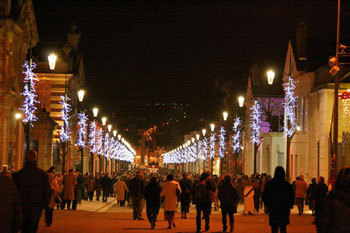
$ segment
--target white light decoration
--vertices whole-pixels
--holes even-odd
[[[240,151],[242,146],[241,141],[241,131],[240,129],[242,122],[239,117],[236,117],[234,121],[232,131],[232,148],[233,152],[238,152]]]
[[[221,126],[219,133],[219,149],[218,154],[220,158],[224,158],[225,154],[226,148],[225,138],[226,132],[223,126]]]
[[[102,127],[98,127],[100,128],[97,131],[97,152],[99,155],[103,155],[104,154],[103,141],[103,131]]]
[[[211,159],[215,157],[215,139],[216,141],[215,136],[215,132],[212,132],[210,138],[210,147],[209,158]]]
[[[296,131],[297,126],[295,110],[296,109],[297,97],[294,96],[295,84],[295,83],[291,76],[289,76],[289,83],[284,85],[286,86],[284,87],[285,93],[284,104],[285,114],[285,118],[284,135],[288,137],[291,137]]]
[[[78,133],[77,146],[82,147],[80,148],[84,148],[86,147],[87,131],[87,125],[88,117],[83,111],[82,113],[78,113],[78,124],[79,128]]]
[[[24,83],[24,91],[20,94],[25,97],[23,105],[24,106],[20,109],[23,110],[25,114],[25,119],[24,117],[23,122],[29,122],[33,122],[37,120],[37,118],[34,114],[37,108],[34,106],[40,102],[36,99],[37,96],[35,88],[35,81],[40,81],[36,78],[36,74],[32,71],[36,68],[36,64],[33,62],[31,66],[26,61],[24,65],[25,70],[22,72],[25,74]]]
[[[96,125],[95,121],[92,121],[90,124],[89,141],[90,152],[92,153],[96,152]]]
[[[71,110],[71,107],[69,103],[67,102],[71,99],[65,96],[61,96],[62,101],[60,101],[60,103],[62,106],[61,113],[63,124],[62,126],[61,124],[60,136],[60,140],[63,142],[70,140],[70,133],[69,126],[70,128],[69,121],[70,117],[69,114]]]
[[[104,155],[107,159],[110,155],[110,153],[111,141],[109,137],[109,133],[105,133],[104,144]]]
[[[250,125],[252,132],[251,137],[251,141],[258,144],[261,142],[260,133],[261,115],[261,107],[258,101],[256,99],[255,102],[251,109],[252,111],[251,115],[250,116]]]
[[[203,150],[202,148],[202,158],[203,160],[207,158],[208,156],[208,140],[205,136],[203,140],[202,146]]]

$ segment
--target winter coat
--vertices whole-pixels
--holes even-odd
[[[211,203],[212,201],[210,193],[216,191],[216,187],[215,183],[211,179],[207,179],[207,180],[197,182],[193,190],[193,196],[192,194],[193,203],[196,204],[207,203]]]
[[[295,183],[295,197],[298,198],[306,198],[306,194],[307,194],[308,187],[307,183],[303,180],[296,180]]]
[[[192,183],[190,179],[185,178],[181,180],[180,181],[179,183],[182,191],[180,199],[181,199],[181,202],[186,202],[190,203],[191,201],[192,185]]]
[[[232,182],[223,181],[219,183],[218,190],[218,197],[220,201],[221,207],[226,206],[236,206],[238,201],[238,193],[235,187]]]
[[[125,192],[128,192],[129,191],[127,186],[125,182],[123,180],[119,180],[115,183],[114,188],[114,192],[117,194],[116,197],[118,201],[124,201],[125,199]]]
[[[160,207],[160,194],[162,190],[162,189],[159,184],[159,182],[149,182],[145,188],[144,195],[146,202],[147,206]]]
[[[90,192],[94,192],[94,191],[96,187],[96,183],[95,185],[96,182],[94,178],[90,178],[88,182],[88,184],[87,191]]]
[[[108,192],[110,190],[111,180],[106,174],[101,180],[101,183],[102,189],[104,192]]]
[[[294,193],[292,185],[283,179],[276,179],[274,178],[266,184],[265,189],[263,195],[263,200],[269,211],[269,222],[270,226],[281,226],[289,224],[289,219],[290,211],[293,207],[294,201]]]
[[[346,192],[341,190],[336,190],[331,192],[328,197],[325,201],[324,205],[320,212],[316,217],[316,224],[318,233],[350,233],[350,191]]]
[[[57,180],[55,178],[55,174],[50,172],[51,173],[48,173],[49,180],[50,186],[52,192],[50,200],[49,205],[48,207],[50,208],[54,208],[56,204],[55,202],[55,198],[58,192],[59,187],[58,186]]]
[[[160,196],[164,196],[165,197],[164,204],[163,209],[164,207],[164,211],[176,211],[177,209],[177,193],[176,189],[179,189],[181,194],[181,188],[178,182],[177,182],[173,180],[172,181],[168,181],[163,184],[162,190]]]
[[[44,209],[48,206],[52,192],[50,186],[47,173],[41,169],[37,168],[36,163],[26,161],[25,167],[18,172],[13,174],[13,179],[15,183],[20,194],[22,209],[24,213],[29,213],[38,214],[42,212],[42,209]]]
[[[136,197],[143,198],[143,196],[145,188],[144,180],[142,178],[136,177],[132,179],[131,178],[129,185],[129,195],[132,197]]]
[[[0,175],[0,185],[1,189],[0,196],[0,228],[2,233],[9,233],[18,232],[20,228],[22,221],[22,213],[20,197],[19,192],[18,192],[14,183],[10,178],[6,176]]]
[[[75,191],[75,186],[77,185],[77,181],[75,176],[74,174],[70,172],[70,173],[64,175],[63,180],[63,199],[66,200],[75,200],[75,194],[74,189]]]

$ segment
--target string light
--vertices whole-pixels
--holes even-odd
[[[82,148],[84,148],[86,147],[87,131],[87,125],[88,117],[83,111],[82,113],[78,113],[78,127],[79,125],[78,136],[77,142],[76,144]]]
[[[106,158],[109,157],[110,153],[111,140],[109,138],[109,133],[107,133],[109,132],[105,133],[104,144],[104,154]]]
[[[97,131],[97,152],[99,155],[103,155],[104,154],[103,141],[103,130],[100,126],[99,129]]]
[[[219,136],[219,149],[218,154],[220,158],[224,158],[225,154],[226,147],[225,138],[226,132],[223,126],[220,127]]]
[[[290,138],[296,131],[297,124],[296,120],[296,116],[295,112],[296,106],[297,97],[294,96],[295,84],[294,80],[290,75],[289,77],[289,84],[284,86],[285,94],[285,99],[284,104],[285,112],[285,116],[286,122],[285,120],[284,135]]]
[[[24,83],[24,89],[21,95],[25,97],[23,105],[24,106],[20,109],[23,110],[25,114],[25,119],[24,117],[23,122],[33,122],[37,120],[37,118],[34,114],[37,108],[36,108],[35,104],[38,104],[39,102],[36,98],[37,96],[35,88],[35,81],[40,81],[36,78],[36,74],[32,71],[36,68],[36,64],[33,62],[31,66],[29,65],[27,60],[24,64],[25,71],[24,69],[23,73],[25,74]]]
[[[90,124],[89,141],[90,152],[92,153],[96,152],[96,125],[95,121],[92,121]]]
[[[253,143],[257,143],[257,144],[261,142],[260,133],[261,115],[261,107],[257,100],[255,100],[255,102],[251,109],[252,111],[251,115],[250,116],[250,126],[252,130],[251,140]]]
[[[211,159],[215,157],[215,132],[212,132],[210,138],[210,147],[209,158]]]
[[[60,136],[60,140],[63,142],[70,140],[69,120],[70,118],[69,114],[71,110],[71,107],[69,103],[67,102],[71,99],[70,98],[63,96],[61,96],[62,101],[58,102],[62,105],[61,113],[63,122],[63,124],[61,127]]]
[[[232,142],[232,146],[233,152],[238,152],[240,151],[242,146],[241,139],[241,133],[240,129],[242,122],[239,117],[236,117],[233,124]]]

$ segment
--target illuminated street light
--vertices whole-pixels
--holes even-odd
[[[16,121],[17,120],[22,118],[22,114],[20,113],[16,113],[15,116]]]
[[[57,57],[55,54],[50,54],[48,57],[49,64],[50,70],[54,70],[55,68]]]
[[[271,85],[273,84],[273,81],[275,76],[275,72],[271,70],[270,70],[268,71],[267,72],[268,84]]]
[[[211,131],[213,132],[215,128],[215,124],[213,123],[211,124],[210,125]]]
[[[203,138],[206,134],[206,129],[202,129],[202,132]]]
[[[94,107],[96,108],[93,108],[93,116],[96,117],[98,116],[98,110],[99,112],[98,108]]]
[[[196,134],[196,140],[199,140],[200,136],[199,134]]]
[[[297,131],[301,131],[301,127],[299,126],[296,127]]]
[[[102,121],[103,126],[105,126],[107,121],[107,119],[108,118],[104,117],[103,116]]]
[[[117,135],[117,130],[113,130],[113,136],[116,137]]]
[[[119,133],[118,138],[118,140],[121,140],[121,135]]]
[[[107,128],[108,128],[108,132],[111,132],[112,128],[112,125],[108,125]]]
[[[77,94],[78,94],[79,103],[80,102],[82,102],[84,98],[85,92],[84,90],[79,90]]]
[[[245,98],[242,96],[240,96],[238,97],[239,107],[243,107],[244,106],[244,102]]]
[[[225,111],[221,114],[223,114],[223,120],[226,121],[228,117],[228,113],[229,112]]]

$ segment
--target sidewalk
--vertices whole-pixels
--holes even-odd
[[[102,202],[102,196],[100,200],[101,201],[96,201],[96,197],[95,196],[92,202],[84,200],[81,201],[81,204],[78,204],[77,208],[78,210],[87,211],[100,212],[104,212],[111,208],[114,205],[116,205],[117,201],[115,198],[116,197],[108,197],[107,204],[106,202]]]

